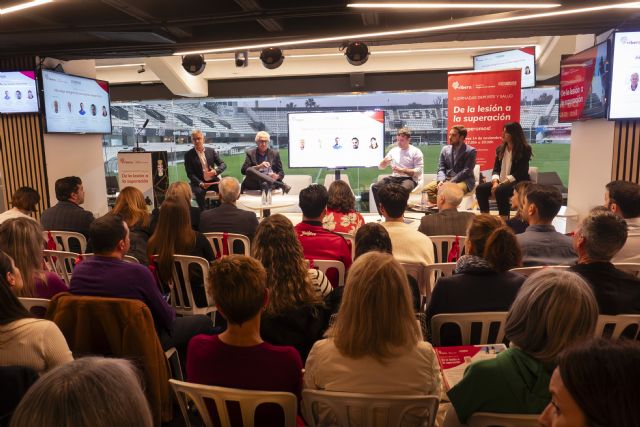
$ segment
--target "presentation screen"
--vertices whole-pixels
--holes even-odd
[[[38,100],[35,75],[35,71],[18,71],[14,72],[0,72],[0,113],[23,113],[38,112]]]
[[[560,65],[559,110],[558,114],[560,123],[567,123],[580,120],[599,118],[605,117],[607,101],[608,63],[608,42],[606,41],[573,55],[569,55],[562,57]]]
[[[108,82],[70,75],[46,70],[42,70],[43,95],[43,100],[46,119],[47,133],[111,133],[111,123],[109,89]]]
[[[289,136],[289,167],[320,167],[331,168],[354,167],[369,167],[378,166],[384,156],[384,111],[362,111],[360,112],[336,112],[292,113],[288,114]]]
[[[534,87],[536,83],[535,70],[535,47],[527,47],[482,55],[474,56],[474,71],[480,71],[514,69],[522,69],[521,80],[521,88],[525,88]]]
[[[640,118],[640,88],[639,84],[640,64],[640,32],[618,32],[614,34],[613,43],[613,54],[611,78],[611,89],[609,113],[609,119],[636,119]]]

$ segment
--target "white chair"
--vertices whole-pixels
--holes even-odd
[[[423,174],[421,178],[416,186],[412,191],[409,198],[409,202],[419,202],[419,198],[421,198],[421,193],[425,183],[429,183],[436,178],[436,174]],[[383,175],[378,175],[377,180],[370,185],[369,193],[369,197],[370,213],[379,213],[375,204],[372,189],[371,190],[372,185],[386,177],[391,176],[388,174],[381,174]]]
[[[234,254],[234,243],[239,240],[243,245],[244,251],[243,255],[250,256],[250,241],[248,237],[240,234],[217,232],[204,233],[204,234],[212,248],[216,258],[223,256],[223,248],[226,241],[227,254]]]
[[[312,260],[310,264],[312,267],[310,268],[315,268],[327,275],[328,271],[332,269],[336,270],[338,274],[338,282],[337,286],[344,286],[345,282],[346,272],[344,264],[340,261],[334,260]]]
[[[336,232],[350,242],[351,248],[351,257],[353,261],[355,258],[355,236],[348,233]]]
[[[539,415],[525,414],[510,414],[488,413],[479,412],[471,415],[467,423],[467,427],[540,427],[538,420]]]
[[[427,276],[426,276],[429,281],[429,285],[425,295],[430,295],[437,282],[440,277],[447,277],[452,276],[456,266],[456,262],[450,263],[437,263],[430,265],[426,267],[427,271]]]
[[[527,277],[535,273],[544,269],[549,269],[568,270],[570,266],[553,265],[551,266],[541,266],[521,267],[513,268],[509,270],[509,271],[523,275]]]
[[[174,255],[174,261],[172,271],[172,278],[169,284],[170,296],[170,301],[177,314],[185,316],[187,315],[208,314],[216,311],[215,305],[206,291],[207,307],[198,307],[195,302],[189,275],[190,265],[200,269],[202,275],[204,288],[208,288],[208,275],[210,264],[205,258],[183,255]]]
[[[335,174],[333,173],[327,173],[325,176],[324,183],[324,187],[328,189],[331,184],[335,181]],[[351,187],[348,174],[341,174],[340,179],[342,181],[343,181],[348,184],[350,189]]]
[[[640,314],[622,314],[618,315],[599,315],[598,318],[595,331],[595,337],[601,337],[605,336],[613,339],[618,339],[627,328],[635,325],[635,336],[626,338],[638,339],[637,338],[640,334]],[[614,328],[609,335],[610,327]]]
[[[431,333],[433,346],[441,346],[440,334],[441,328],[444,324],[454,324],[458,326],[462,340],[461,345],[470,345],[472,324],[481,324],[481,329],[480,342],[475,344],[490,344],[501,343],[504,339],[504,331],[507,312],[476,312],[472,313],[455,313],[439,314],[432,317],[431,322]],[[495,339],[489,341],[490,326],[496,323],[500,324]]]
[[[348,427],[354,425],[360,425],[370,427],[394,427],[402,425],[403,418],[410,413],[413,421],[417,414],[421,414],[421,426],[429,427],[434,426],[439,402],[438,396],[430,395],[402,396],[382,394],[369,394],[334,392],[307,389],[303,391],[303,414],[307,423],[311,427],[334,425],[342,427]],[[335,423],[327,424],[322,422],[319,415],[320,413],[335,417]],[[354,415],[359,418],[354,420]]]
[[[635,276],[636,277],[640,277],[640,263],[613,263],[616,268],[626,272]]]
[[[293,195],[299,195],[300,191],[305,188],[311,185],[313,181],[311,175],[288,175],[288,174],[284,176],[283,182],[291,187],[291,189],[288,194]]]
[[[80,255],[73,252],[62,251],[44,250],[43,255],[45,261],[45,265],[48,270],[54,272],[60,276],[67,286],[69,286],[73,270]]]
[[[430,279],[428,267],[421,264],[409,263],[400,263],[405,270],[406,274],[414,278],[418,284],[421,296],[423,300],[429,297],[431,293],[431,289],[429,285]]]
[[[83,253],[86,251],[87,242],[85,236],[81,233],[66,231],[44,231],[44,237],[47,242],[48,240],[48,233],[51,233],[51,235],[56,242],[57,250],[72,252],[70,248],[70,241],[74,240],[78,242],[80,246],[80,252]]]
[[[38,298],[18,297],[23,306],[31,313],[38,317],[44,317],[45,314],[50,304],[50,299]]]
[[[139,264],[140,263],[138,259],[130,255],[125,255],[122,260],[131,263]],[[80,256],[82,260],[87,260],[92,258],[96,255],[93,253],[84,253]]]
[[[262,403],[274,403],[279,405],[283,408],[284,416],[284,422],[283,427],[296,427],[297,399],[293,393],[280,392],[252,391],[195,384],[171,379],[169,381],[176,395],[183,416],[187,426],[191,426],[189,415],[189,401],[193,401],[206,427],[213,427],[214,425],[205,400],[212,401],[215,405],[222,427],[231,427],[231,421],[226,402],[239,402],[242,419],[242,426],[247,427],[253,427],[256,408]]]
[[[464,195],[463,199],[460,204],[459,209],[466,210],[472,210],[477,204],[475,197],[476,188],[479,183],[480,175],[480,166],[476,165],[474,168],[474,175],[476,184],[472,190]]]
[[[450,250],[457,237],[458,238],[460,250],[460,255],[464,254],[464,249],[466,237],[465,236],[445,235],[439,236],[429,236],[434,246],[434,257],[435,255],[434,263],[443,263],[447,262],[447,258]]]

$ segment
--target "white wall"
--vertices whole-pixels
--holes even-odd
[[[98,216],[105,214],[108,209],[101,135],[48,134],[44,133],[44,140],[46,164],[51,206],[56,204],[55,191],[55,181],[62,177],[74,175],[82,179],[85,192],[85,202],[83,207]],[[95,61],[91,60],[63,62],[65,73],[95,78]]]

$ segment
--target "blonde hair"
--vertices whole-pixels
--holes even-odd
[[[130,228],[139,225],[145,227],[149,225],[150,219],[143,193],[139,189],[129,186],[122,189],[116,201],[116,203],[112,211],[113,214],[118,215],[125,221]]]
[[[351,267],[344,290],[343,299],[335,322],[326,335],[333,338],[337,348],[345,357],[356,358],[370,356],[382,362],[386,359],[391,358],[414,348],[422,336],[412,308],[412,299],[405,271],[399,263],[392,255],[380,252],[369,252],[358,257]]]
[[[41,280],[46,287],[46,281],[44,273],[42,269],[44,245],[45,241],[42,228],[37,222],[29,218],[15,218],[4,221],[0,227],[0,249],[5,252],[13,259],[16,266],[20,271],[22,275],[24,285],[17,295],[23,297],[36,297],[35,283],[37,279]]]
[[[262,138],[268,138],[266,139],[270,140],[270,135],[268,132],[264,131],[260,131],[256,134],[255,138],[255,142],[259,142],[257,141]]]
[[[180,198],[185,200],[188,206],[191,206],[192,192],[190,186],[186,183],[181,181],[177,181],[170,184],[165,195],[166,198],[174,197],[175,198]]]

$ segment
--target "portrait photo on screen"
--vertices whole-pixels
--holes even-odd
[[[612,77],[611,80],[611,98],[609,110],[609,119],[635,119],[640,118],[640,88],[639,84],[640,66],[640,31],[638,32],[618,32],[614,34],[613,43]]]
[[[521,48],[481,55],[474,56],[474,71],[502,70],[511,69],[521,69],[521,88],[527,88],[534,87],[536,83],[535,62],[535,46]]]
[[[38,112],[38,102],[35,71],[16,71],[14,72],[0,72],[0,113],[23,113]]]

